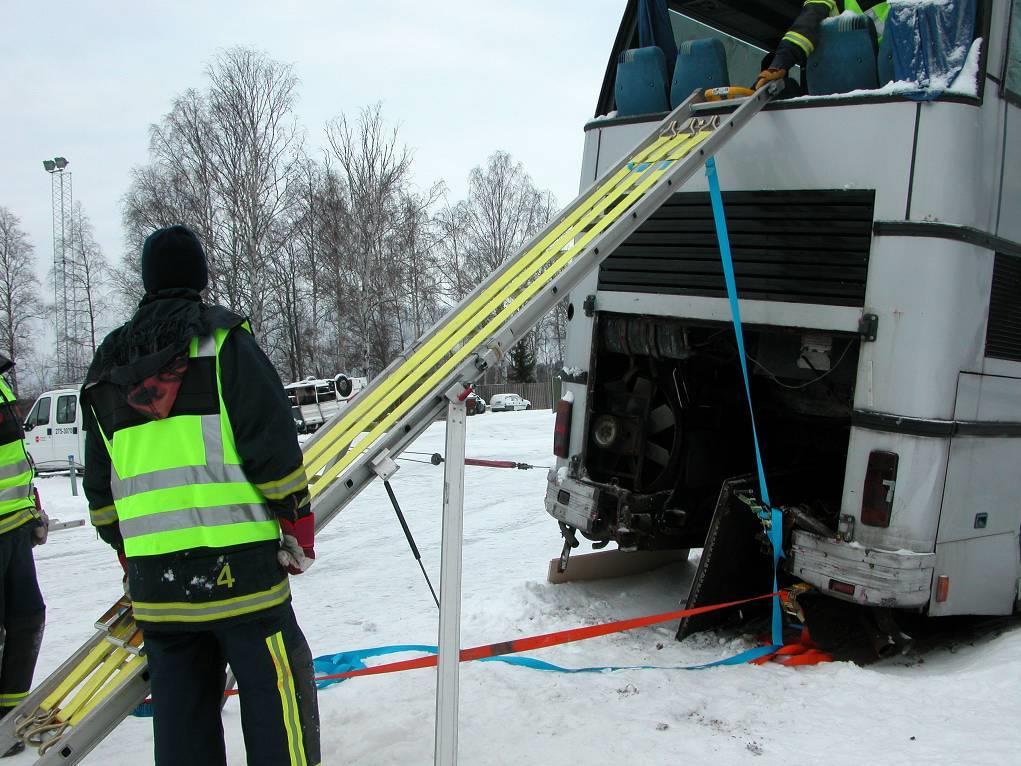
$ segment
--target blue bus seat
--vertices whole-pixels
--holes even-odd
[[[730,84],[725,48],[720,40],[713,38],[707,38],[687,41],[680,45],[670,93],[671,106],[675,107],[691,95],[694,90],[726,86]]]
[[[879,45],[877,57],[878,82],[880,86],[895,81],[896,77],[895,73],[894,56],[894,36],[887,31]],[[887,19],[886,23],[888,28],[895,23],[896,14],[890,14]]]
[[[660,47],[649,47],[626,50],[621,53],[618,60],[615,84],[615,98],[618,116],[668,112],[669,106],[667,95],[667,70],[665,57]]]
[[[845,15],[824,20],[820,26],[818,43],[807,64],[807,82],[810,95],[826,95],[843,93],[863,89],[875,89],[879,86],[877,64],[877,35],[872,19],[864,15]]]

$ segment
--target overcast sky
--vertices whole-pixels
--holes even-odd
[[[73,172],[74,197],[94,223],[98,240],[109,261],[118,262],[124,250],[119,208],[132,167],[146,162],[148,127],[168,112],[173,98],[187,88],[205,86],[204,66],[219,49],[236,45],[253,46],[294,67],[300,80],[297,113],[311,148],[323,146],[323,123],[342,113],[353,115],[364,106],[381,100],[387,121],[399,125],[401,138],[415,151],[415,180],[422,189],[443,178],[453,199],[464,193],[467,173],[496,149],[505,149],[522,162],[540,187],[551,189],[563,205],[577,194],[584,123],[591,115],[625,0],[541,0],[412,2],[408,0],[218,1],[132,2],[13,2],[5,5],[1,52],[0,203],[18,215],[35,248],[42,279],[52,257],[50,182],[41,160],[65,155]]]

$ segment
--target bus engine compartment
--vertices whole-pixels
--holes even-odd
[[[597,313],[585,401],[575,403],[572,417],[585,417],[583,454],[570,456],[568,468],[551,480],[546,499],[547,511],[564,525],[576,529],[599,547],[613,541],[623,550],[683,549],[703,546],[724,481],[756,472],[752,431],[732,326],[727,324]],[[839,333],[750,326],[744,329],[757,428],[775,505],[794,508],[807,527],[836,535],[853,405],[859,336]]]

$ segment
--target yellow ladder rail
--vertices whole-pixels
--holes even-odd
[[[692,135],[680,134],[657,146],[650,159],[637,164],[640,169],[626,169],[628,176],[621,192],[606,196],[601,189],[591,196],[600,198],[576,222],[579,227],[587,227],[612,204],[611,209],[580,237],[570,234],[576,243],[568,250],[562,249],[558,240],[531,262],[543,261],[532,274],[519,269],[505,275],[503,289],[480,304],[472,317],[479,324],[450,322],[443,333],[401,365],[402,376],[396,371],[388,376],[385,387],[379,391],[374,404],[363,402],[364,413],[346,413],[329,440],[322,440],[318,456],[306,460],[306,469],[312,477],[354,441],[356,437],[415,383],[415,374],[421,377],[453,350],[459,362],[479,344],[466,343],[458,348],[474,330],[475,336],[487,336],[514,311],[500,304],[510,301],[515,308],[514,297],[523,288],[531,295],[550,280],[600,232],[620,217],[663,173],[672,161],[682,158],[689,150],[707,137],[709,132]],[[314,483],[313,494],[319,493],[338,472],[335,464]],[[402,402],[399,411],[407,411],[416,401],[413,391],[411,398]],[[391,423],[396,420],[391,412],[382,422]],[[416,391],[428,388],[428,384],[418,384]],[[552,254],[552,260],[540,258],[545,253]],[[354,456],[350,454],[342,464],[347,465]],[[479,303],[486,297],[484,292],[474,303]],[[469,311],[461,311],[457,316],[466,316]],[[446,344],[442,346],[437,341],[442,337]],[[378,425],[371,433],[380,432]],[[525,288],[530,279],[532,288]],[[371,436],[363,440],[368,445]],[[446,363],[441,369],[449,371]]]
[[[336,427],[341,427],[356,417],[361,424],[363,412],[392,390],[402,379],[402,375],[415,370],[435,349],[448,344],[450,336],[466,322],[476,317],[490,305],[494,296],[503,294],[508,284],[550,250],[559,248],[573,237],[572,230],[586,217],[590,220],[599,204],[615,192],[622,182],[632,183],[635,174],[632,168],[624,166],[581,203],[559,224],[513,264],[470,303],[453,314],[445,324],[382,382],[380,387],[361,398],[356,398]],[[659,160],[684,136],[658,137],[652,144],[632,159],[634,164]],[[310,472],[315,472],[324,462],[316,459],[336,439],[344,436],[356,426],[345,428],[344,433],[333,435],[332,439],[321,439],[310,444],[306,452],[306,466]]]
[[[618,218],[660,178],[669,167],[669,161],[654,164],[642,171],[643,180],[582,236],[571,249],[562,252],[508,304],[497,310],[496,315],[477,333],[487,337],[520,308],[563,268],[585,249],[588,243]],[[358,444],[358,449],[349,449],[337,462],[327,469],[310,489],[314,496],[322,492],[337,475],[360,455],[364,448],[370,445],[421,399],[411,396],[382,418]],[[425,395],[447,375],[477,347],[471,344],[465,344],[456,350],[428,377],[418,385],[416,391]],[[373,410],[377,415],[388,403],[393,403],[400,394],[411,386],[406,383],[396,389]],[[351,444],[341,437],[333,443],[333,450],[324,454],[319,461],[328,460]],[[683,153],[687,153],[710,134],[706,132],[697,134],[684,142]],[[466,336],[471,328],[456,332],[451,342],[458,342]],[[426,361],[426,365],[439,362],[438,351]],[[348,436],[354,429],[350,427],[344,436]],[[679,157],[670,157],[670,161],[682,158],[683,154]]]

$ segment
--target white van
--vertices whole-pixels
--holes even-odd
[[[84,465],[84,437],[82,426],[81,409],[79,405],[80,386],[68,386],[43,393],[35,402],[24,424],[26,450],[39,471],[67,470],[70,458],[80,471]]]

